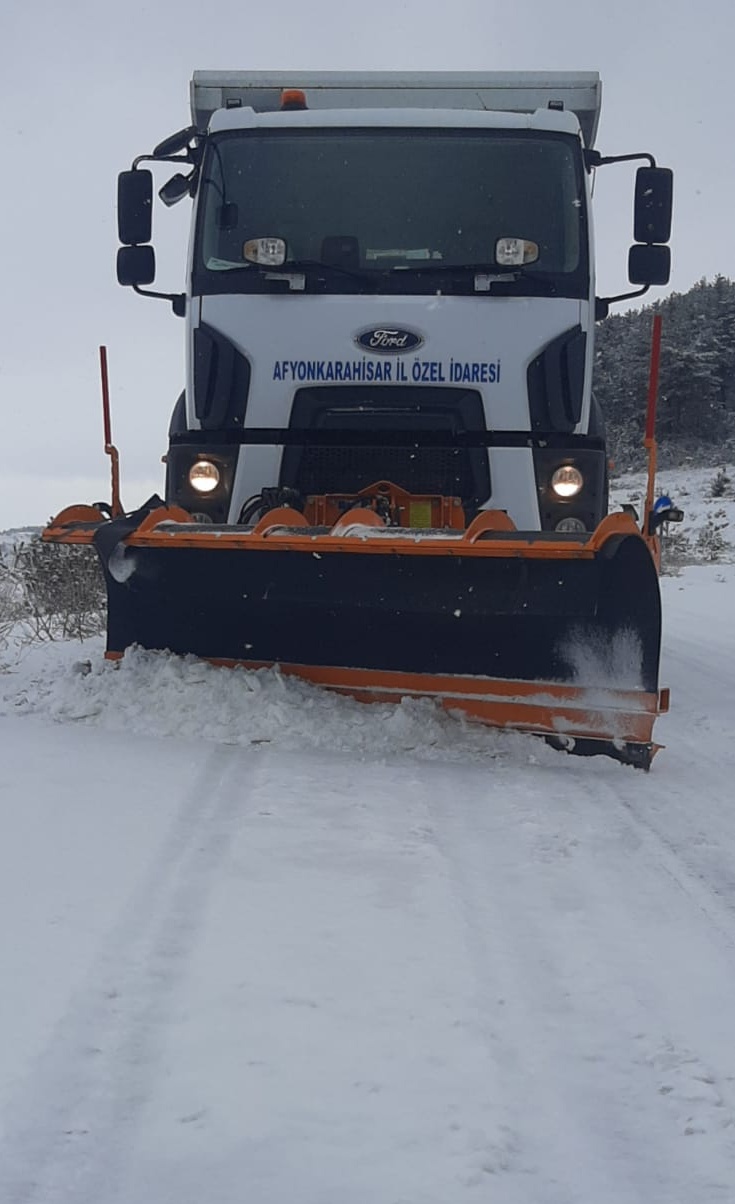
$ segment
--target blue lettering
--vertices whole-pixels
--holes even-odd
[[[500,378],[500,361],[493,363],[470,362],[450,360],[448,365],[441,361],[416,359],[412,362],[409,375],[408,364],[400,360],[373,361],[364,358],[360,360],[275,360],[273,366],[271,379],[279,381],[291,380],[301,382],[305,381],[370,382],[376,381],[430,383],[460,382],[475,383],[485,382],[494,383]]]

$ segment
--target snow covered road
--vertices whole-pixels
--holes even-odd
[[[601,759],[564,758],[532,740],[463,726],[422,706],[368,708],[265,676],[245,688],[241,676],[144,656],[125,670],[72,671],[79,650],[43,648],[0,680],[2,760],[0,827],[0,1202],[7,1204],[447,1204],[461,1200],[511,1204],[733,1204],[735,1183],[735,641],[731,617],[735,571],[711,568],[665,580],[667,637],[663,680],[672,687],[672,711],[657,732],[667,745],[648,776]]]

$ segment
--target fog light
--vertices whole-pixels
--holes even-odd
[[[575,467],[571,465],[565,465],[555,471],[551,479],[551,487],[558,497],[566,499],[576,496],[582,489],[584,482],[581,472]]]
[[[555,529],[557,532],[578,533],[586,532],[586,527],[583,521],[577,517],[569,516],[562,519],[556,524]]]
[[[193,489],[202,494],[210,493],[218,486],[220,479],[220,472],[216,465],[208,460],[199,460],[192,465],[189,471],[189,483]]]

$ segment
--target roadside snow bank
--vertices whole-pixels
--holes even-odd
[[[447,712],[429,699],[405,699],[398,703],[368,705],[281,675],[276,668],[253,671],[220,668],[189,658],[131,648],[119,664],[104,661],[102,640],[96,639],[83,644],[59,643],[33,648],[0,676],[0,714],[40,715],[58,722],[97,725],[107,730],[235,745],[276,744],[288,750],[318,749],[346,752],[359,757],[411,752],[422,759],[458,760],[498,758],[524,764],[548,757],[552,763],[559,756],[533,737],[490,730]]]

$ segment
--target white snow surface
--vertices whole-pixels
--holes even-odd
[[[602,758],[568,758],[531,737],[485,730],[420,701],[369,707],[266,672],[227,671],[161,654],[133,652],[116,668],[102,660],[102,643],[49,645],[6,656],[0,681],[0,1202],[6,1204],[327,1204],[731,1204],[735,1197],[735,565],[694,566],[664,580],[665,640],[662,682],[672,688],[672,711],[656,727],[664,748],[647,775]]]
[[[708,467],[680,467],[659,472],[656,479],[656,496],[669,496],[674,504],[684,510],[684,519],[681,525],[670,525],[668,534],[686,544],[686,549],[676,559],[709,560],[714,531],[722,548],[718,559],[731,562],[735,559],[735,465],[716,462]],[[632,503],[642,515],[646,492],[646,474],[642,472],[627,472],[612,478],[610,493],[610,509],[617,509],[625,503]],[[720,496],[712,496],[712,487],[720,473],[724,474],[726,483]],[[668,558],[664,547],[664,565]]]

